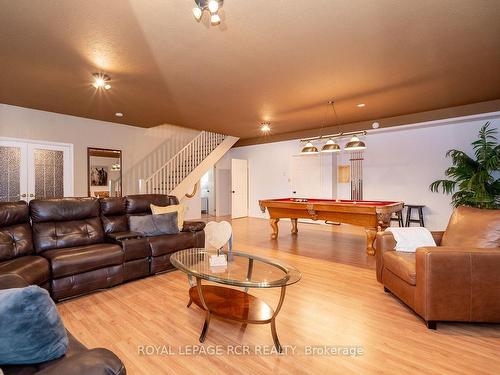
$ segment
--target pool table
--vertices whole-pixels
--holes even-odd
[[[325,220],[325,222],[350,224],[364,227],[367,235],[367,253],[371,255],[375,253],[373,246],[373,242],[377,231],[381,231],[390,226],[390,219],[393,213],[403,210],[404,202],[376,201],[329,200],[323,199],[288,198],[276,199],[260,200],[259,204],[263,213],[267,208],[270,218],[270,224],[272,228],[272,238],[276,239],[278,235],[278,223],[281,218],[290,218],[292,225],[291,233],[295,236],[298,232],[297,225],[297,219]]]

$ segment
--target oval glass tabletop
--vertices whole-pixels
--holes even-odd
[[[286,265],[276,261],[255,256],[251,254],[236,252],[219,252],[214,249],[192,248],[193,249],[182,250],[175,253],[170,257],[171,262],[175,267],[191,276],[215,282],[233,286],[253,288],[266,288],[287,286],[295,283],[299,281],[301,277],[301,273],[294,267]],[[227,265],[221,266],[210,266],[210,256],[215,256],[219,254],[225,254],[227,261]]]

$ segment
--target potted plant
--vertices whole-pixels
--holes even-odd
[[[500,162],[500,148],[496,136],[497,130],[489,127],[491,122],[487,122],[479,131],[479,138],[472,143],[475,158],[471,157],[462,151],[453,149],[446,152],[446,157],[451,157],[453,165],[445,171],[445,176],[448,178],[435,181],[430,185],[430,190],[434,192],[439,192],[440,190],[445,194],[452,194],[452,206],[457,207],[462,205],[480,208],[491,209],[496,209],[500,208],[500,180],[499,176]]]

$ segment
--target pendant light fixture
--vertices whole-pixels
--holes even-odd
[[[318,154],[319,152],[317,146],[316,148],[310,140],[309,142],[307,142],[303,149],[301,151],[302,154]]]
[[[340,152],[341,150],[339,145],[331,138],[329,138],[327,142],[323,146],[321,150],[321,152],[328,153],[333,153]],[[337,121],[337,114],[335,109],[334,102],[333,100],[332,100],[328,102],[332,107],[335,117],[335,121],[334,125],[336,125]]]
[[[348,151],[358,151],[366,149],[366,146],[364,142],[359,139],[356,135],[353,135],[349,142],[345,145],[345,150]]]

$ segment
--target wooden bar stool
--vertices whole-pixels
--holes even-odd
[[[425,226],[424,221],[423,209],[426,205],[404,205],[407,207],[406,220],[406,227],[409,227],[411,223],[419,223],[420,226],[423,227]],[[412,211],[413,209],[417,210],[418,215],[418,219],[413,219],[412,216]]]
[[[403,215],[402,210],[399,211],[394,213],[395,216],[391,216],[390,222],[391,221],[397,221],[399,227],[404,227]]]

